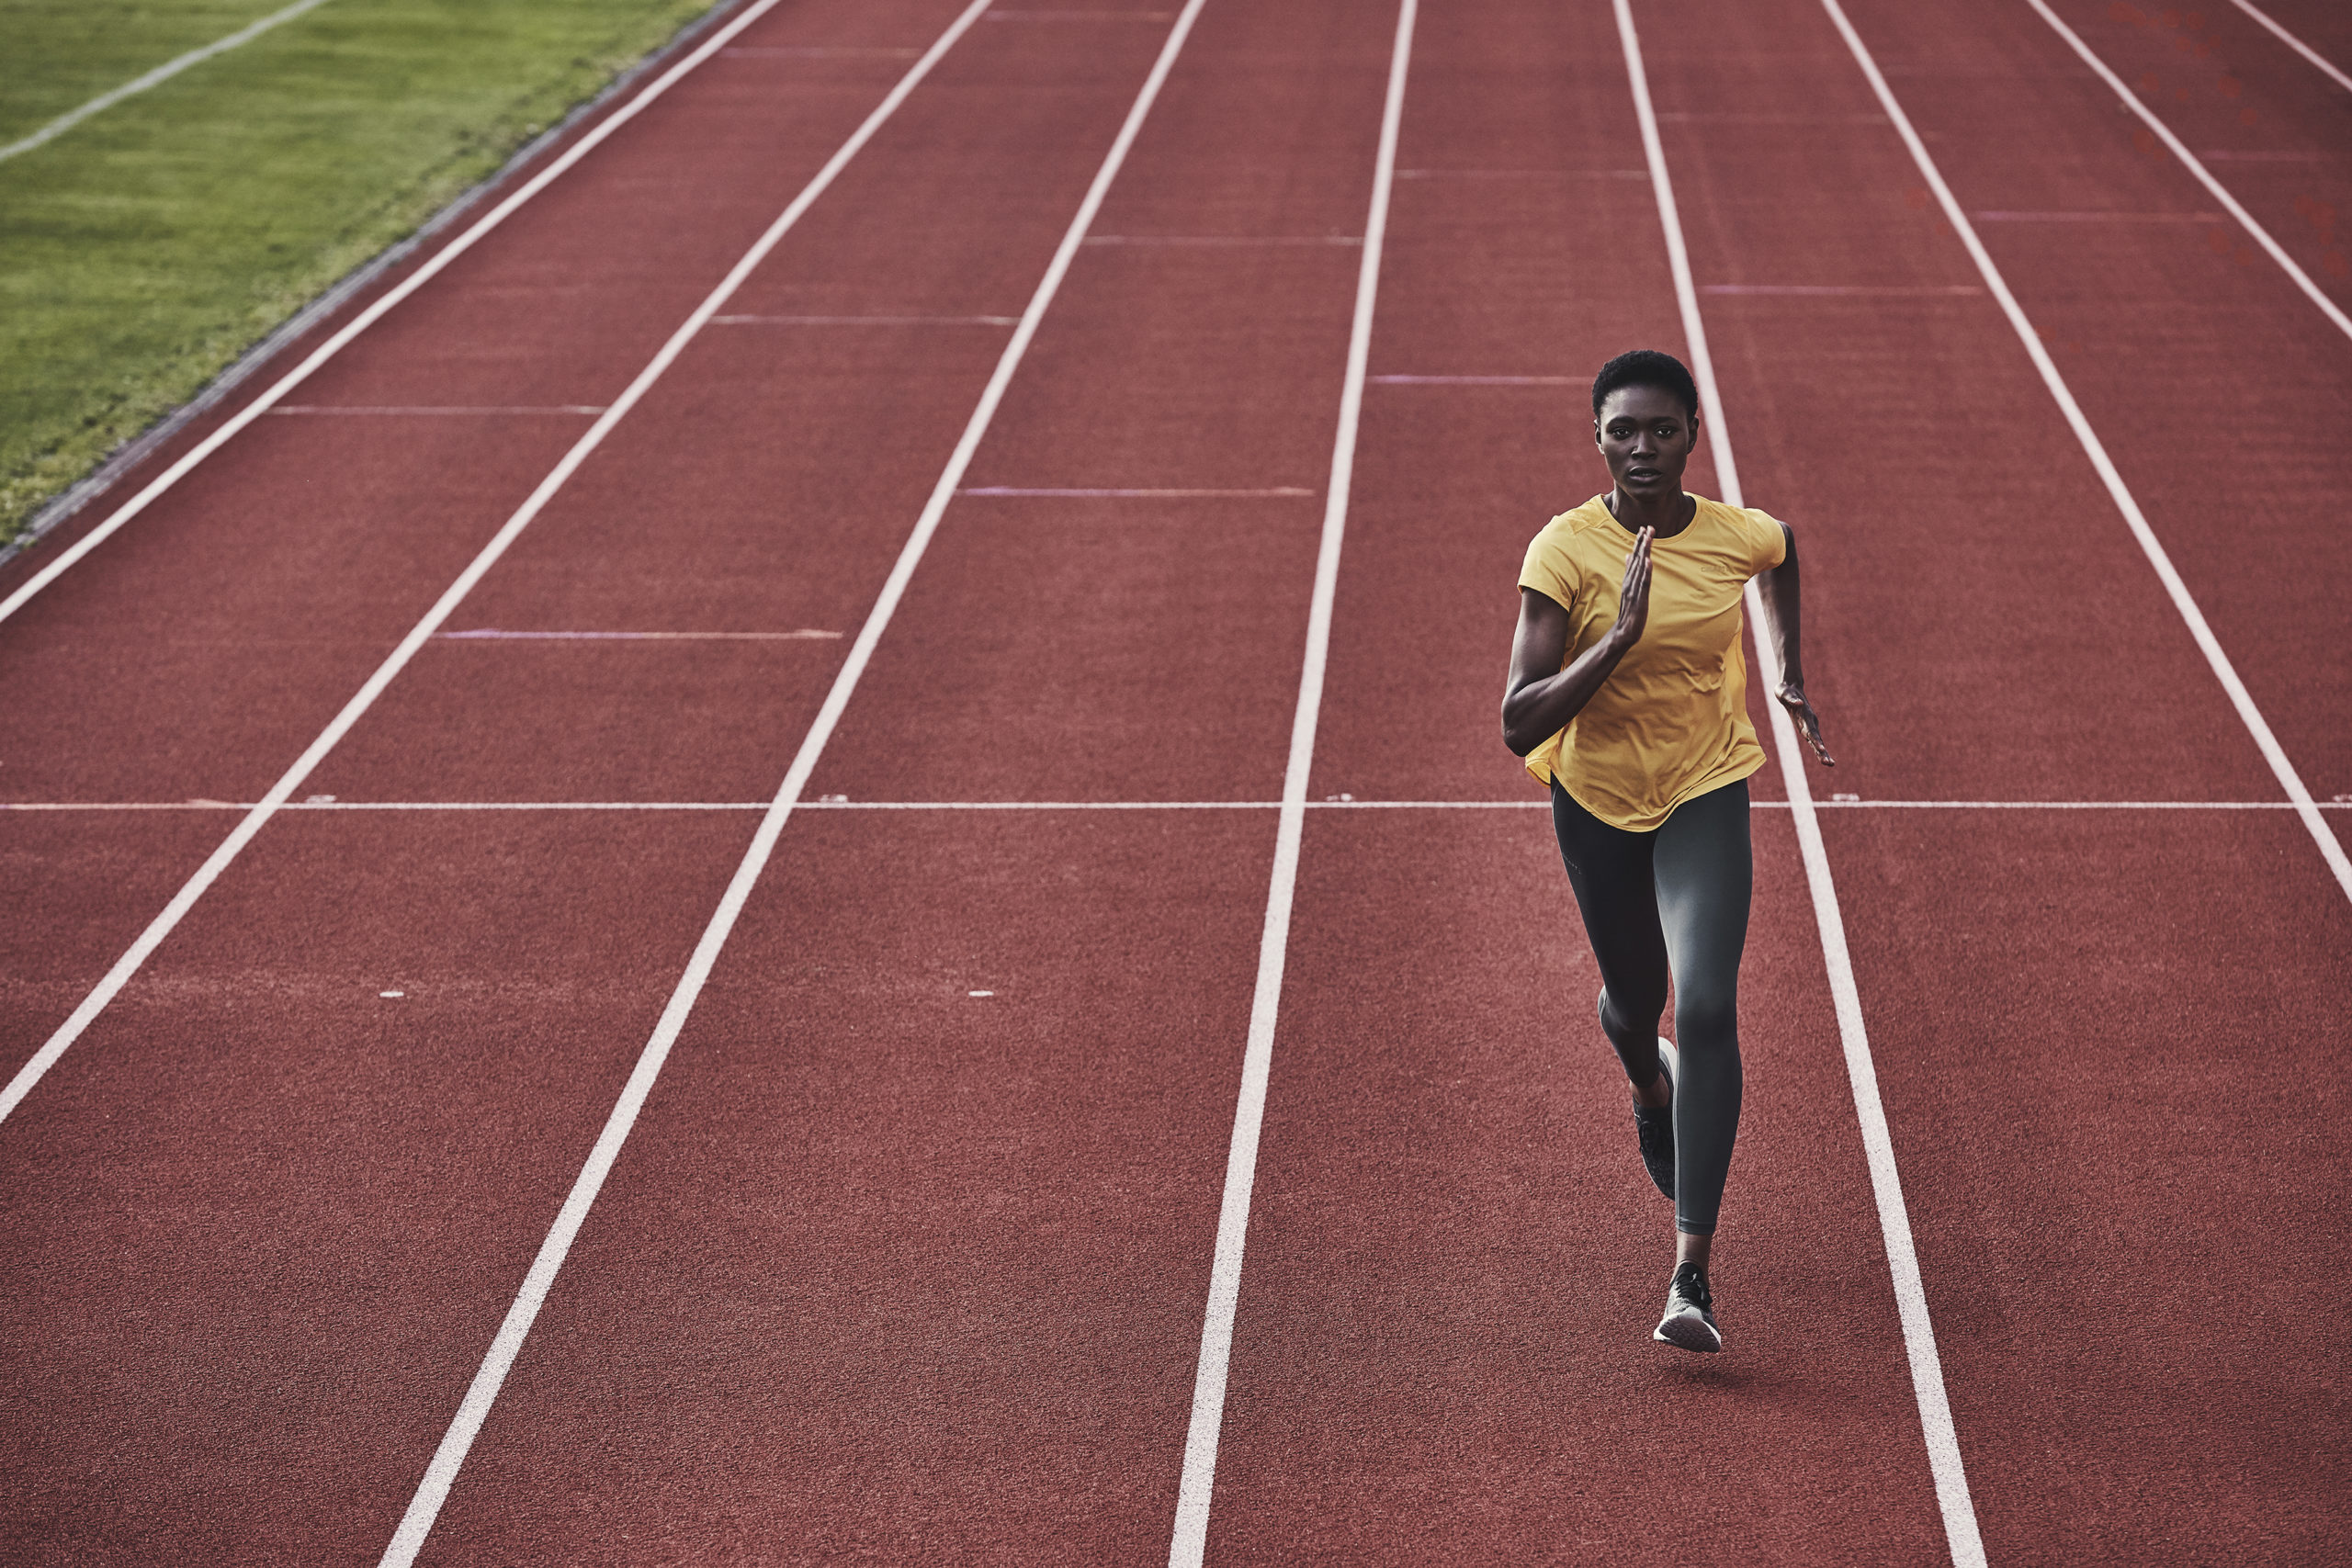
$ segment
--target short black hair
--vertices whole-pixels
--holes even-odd
[[[1596,377],[1591,392],[1594,418],[1599,419],[1603,402],[1610,394],[1629,386],[1651,387],[1666,391],[1680,400],[1695,422],[1699,410],[1699,395],[1691,372],[1677,358],[1660,351],[1643,349],[1622,354],[1607,362]]]

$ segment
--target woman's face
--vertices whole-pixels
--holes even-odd
[[[1596,441],[1618,489],[1631,498],[1647,502],[1680,495],[1682,474],[1696,441],[1696,419],[1675,395],[1660,388],[1635,385],[1619,389],[1607,395],[1596,422]]]

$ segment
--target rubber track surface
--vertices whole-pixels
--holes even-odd
[[[439,1562],[1166,1561],[1301,662],[1395,12],[1346,0],[1209,0],[600,1198],[424,1548]],[[447,638],[432,643],[0,1130],[0,1556],[13,1562],[372,1561],[388,1538],[1159,48],[1175,0],[1006,6],[977,24],[495,568],[450,631],[802,635]],[[2297,1563],[2340,1556],[2352,1450],[2330,1309],[2346,1266],[2351,909],[2290,812],[2054,808],[2059,802],[2276,802],[2278,789],[1816,0],[1635,0],[1702,306],[1750,502],[1804,538],[1807,667],[1840,763],[1813,773],[1978,1521],[1992,1562]],[[1605,481],[1587,452],[1583,378],[1627,346],[1680,349],[1682,328],[1607,0],[1424,0],[1407,96],[1255,1197],[1207,1555],[1215,1562],[1894,1562],[1946,1553],[1825,965],[1777,766],[1755,779],[1757,885],[1743,1029],[1749,1086],[1718,1269],[1729,1350],[1682,1358],[1649,1342],[1671,1218],[1641,1175],[1616,1070],[1590,1021],[1596,978],[1537,796],[1495,739],[1494,705],[1525,540]],[[778,6],[0,628],[0,1029],[12,1074],[959,8],[942,0]],[[2352,795],[2342,590],[2352,348],[2020,0],[1968,7],[1846,0],[1856,26],[1980,231],[2313,795]],[[2340,304],[2352,100],[2227,4],[2193,27],[2158,7],[2052,0]],[[2265,6],[2340,66],[2352,31],[2312,0]],[[2042,802],[2053,808],[1891,808],[1871,802]],[[614,809],[355,809],[602,801]]]

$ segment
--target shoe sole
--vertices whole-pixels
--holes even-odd
[[[1721,1334],[1696,1313],[1683,1313],[1663,1319],[1654,1332],[1653,1339],[1690,1351],[1704,1353],[1720,1352],[1723,1343]]]

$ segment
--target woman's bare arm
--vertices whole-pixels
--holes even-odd
[[[1836,765],[1822,739],[1819,720],[1804,693],[1801,645],[1801,604],[1797,550],[1792,530],[1783,524],[1785,548],[1782,563],[1759,575],[1758,581],[1764,625],[1759,630],[1774,649],[1781,676],[1773,696],[1791,713],[1809,750],[1823,765]]]
[[[1503,738],[1513,753],[1521,757],[1568,724],[1584,708],[1640,636],[1646,618],[1651,574],[1651,530],[1640,530],[1625,570],[1617,620],[1600,640],[1563,669],[1571,627],[1568,609],[1537,590],[1524,589],[1502,709]]]

